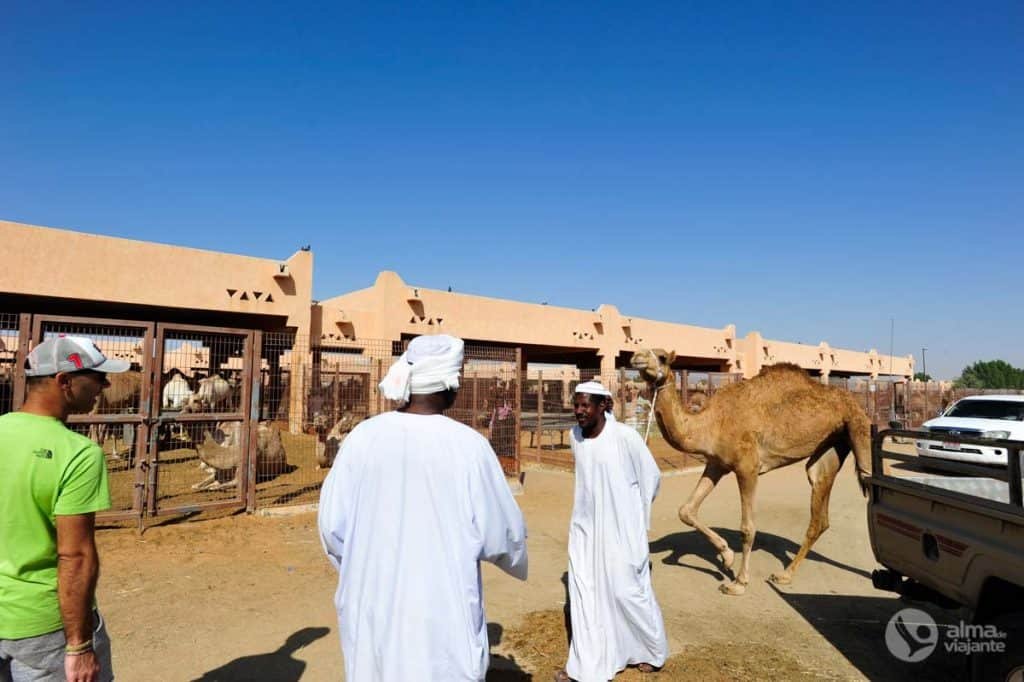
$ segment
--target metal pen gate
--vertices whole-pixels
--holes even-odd
[[[288,504],[315,496],[326,473],[319,455],[326,454],[330,429],[350,416],[352,423],[391,407],[375,385],[401,346],[389,340],[370,343],[359,349],[314,347],[307,356],[294,353],[295,335],[268,334],[257,330],[129,320],[11,312],[0,317],[0,414],[21,407],[26,380],[20,368],[29,347],[60,333],[91,338],[106,356],[128,360],[128,372],[107,375],[111,385],[104,389],[91,413],[69,416],[68,427],[98,442],[105,456],[113,507],[97,516],[106,521],[130,520],[215,509],[254,509],[260,505]],[[487,436],[506,475],[519,475],[520,432],[520,350],[467,345],[462,387],[449,415]]]
[[[150,416],[153,427],[149,431],[149,466],[146,484],[146,514],[152,516],[193,512],[202,510],[245,507],[250,486],[250,444],[255,437],[251,415],[255,334],[252,330],[158,323],[155,336],[152,410]]]
[[[112,501],[111,509],[97,516],[106,520],[121,520],[229,507],[246,508],[251,487],[253,460],[249,445],[255,438],[253,367],[259,332],[241,329],[164,324],[126,320],[34,315],[31,336],[36,344],[57,334],[81,335],[92,339],[106,356],[128,360],[132,367],[125,373],[107,375],[112,386],[104,390],[92,412],[69,416],[68,427],[98,442],[106,458]],[[20,392],[15,390],[15,403],[20,404]]]

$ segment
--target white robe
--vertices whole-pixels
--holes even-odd
[[[651,454],[638,433],[606,414],[606,425],[596,438],[584,439],[578,426],[573,429],[571,443],[575,461],[575,496],[569,534],[569,565],[568,576],[572,637],[566,670],[570,677],[581,682],[607,682],[627,665],[643,663],[661,666],[667,657],[668,647],[662,615],[652,589],[647,531],[649,527],[651,506],[659,487],[660,473]]]
[[[488,642],[482,596],[479,560],[490,561],[520,580],[527,578],[526,528],[489,442],[470,428],[444,416],[388,412],[361,423],[346,437],[322,488],[319,510],[319,533],[327,556],[340,573],[335,599],[348,682],[384,682],[484,680],[489,661]]]

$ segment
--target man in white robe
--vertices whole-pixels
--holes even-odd
[[[660,485],[660,471],[638,432],[616,421],[609,410],[611,393],[597,382],[587,382],[576,387],[574,411],[578,424],[572,431],[571,445],[575,460],[575,499],[570,526],[568,583],[571,623],[571,640],[567,666],[554,679],[584,682],[605,682],[629,665],[635,665],[648,672],[662,666],[667,658],[668,646],[662,615],[651,585],[648,534],[651,506]]]
[[[463,341],[449,336],[417,337],[381,383],[383,393],[403,406],[363,422],[348,435],[322,488],[319,509],[319,529],[325,552],[340,574],[335,600],[348,682],[484,681],[490,657],[482,598],[480,560],[490,561],[519,580],[527,577],[526,531],[523,519],[489,443],[482,435],[442,414],[454,401],[463,354]]]

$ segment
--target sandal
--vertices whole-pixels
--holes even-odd
[[[566,671],[564,669],[555,673],[554,678],[554,682],[572,682]]]
[[[636,667],[639,672],[647,674],[658,672],[660,668],[648,663],[639,663]]]

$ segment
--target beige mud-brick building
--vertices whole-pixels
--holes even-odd
[[[505,300],[438,290],[405,283],[397,273],[381,272],[372,287],[322,301],[313,314],[314,333],[324,343],[357,343],[360,338],[401,339],[420,334],[448,332],[469,340],[522,347],[526,362],[560,363],[601,370],[602,374],[627,365],[633,350],[643,347],[658,347],[677,352],[676,366],[700,371],[741,373],[746,379],[757,374],[764,365],[792,362],[826,381],[831,376],[865,376],[874,378],[890,374],[906,378],[913,375],[913,356],[891,358],[872,350],[864,352],[835,348],[825,341],[813,346],[764,338],[756,331],[737,339],[735,324],[716,329],[632,317],[605,303],[590,311]]]
[[[396,272],[381,272],[372,286],[317,302],[313,298],[313,252],[303,249],[280,259],[267,259],[0,221],[0,239],[6,255],[0,274],[0,314],[41,313],[82,317],[143,320],[293,333],[293,347],[285,356],[292,379],[288,388],[292,405],[301,405],[307,394],[305,364],[319,352],[334,349],[381,355],[370,364],[383,366],[401,342],[415,335],[447,332],[483,346],[521,349],[521,364],[553,363],[607,373],[626,366],[634,349],[657,346],[677,352],[676,368],[708,372],[730,372],[751,378],[765,365],[791,361],[826,382],[832,377],[895,375],[909,379],[914,369],[913,356],[895,357],[832,347],[826,340],[814,346],[765,338],[755,331],[738,338],[735,324],[710,328],[633,317],[608,303],[587,311],[443,291],[406,283]],[[2,339],[9,355],[18,344],[18,335],[7,330]]]

